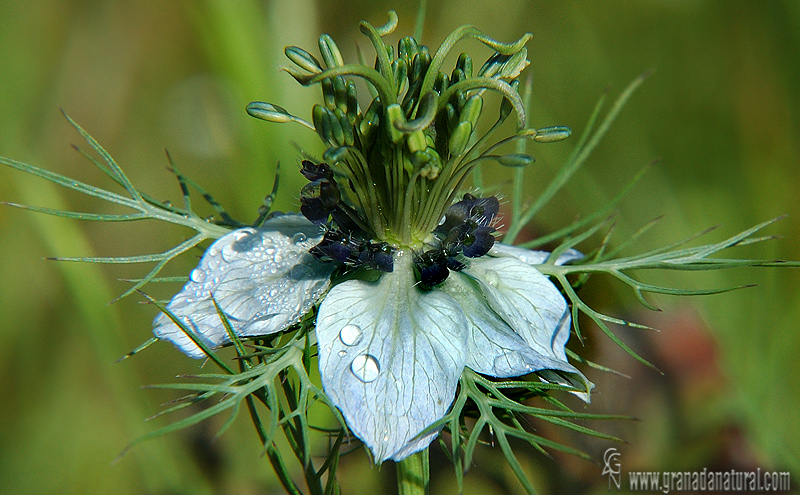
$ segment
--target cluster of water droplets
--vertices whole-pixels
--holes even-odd
[[[370,354],[362,352],[356,355],[351,362],[350,369],[354,376],[361,381],[365,383],[372,382],[378,378],[380,374],[381,366],[377,358]],[[346,347],[339,350],[337,354],[340,358],[346,357],[348,353],[348,348],[352,348],[359,345],[364,340],[364,334],[361,328],[357,325],[351,323],[343,326],[339,333],[339,341]]]
[[[318,228],[298,215],[285,215],[268,221],[263,228],[242,228],[223,237],[209,247],[197,267],[189,273],[189,281],[166,307],[210,345],[215,347],[229,341],[212,301],[212,297],[224,312],[239,336],[267,335],[286,328],[306,314],[327,287],[332,269],[317,262],[307,251],[320,240]],[[198,357],[197,351],[186,339],[184,333],[162,314],[154,323],[157,336],[171,340],[189,354]]]

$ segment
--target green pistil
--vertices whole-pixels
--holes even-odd
[[[321,35],[319,45],[322,62],[300,47],[286,47],[286,55],[295,65],[285,70],[303,85],[321,84],[324,101],[312,109],[313,125],[288,113],[284,108],[259,101],[247,107],[251,115],[274,122],[295,122],[313,128],[328,147],[323,157],[336,173],[345,177],[339,183],[344,212],[374,240],[388,242],[398,248],[420,248],[429,237],[475,167],[489,159],[513,167],[528,165],[534,159],[522,154],[500,156],[488,154],[496,150],[489,138],[513,112],[516,116],[518,133],[510,139],[554,140],[525,128],[526,120],[522,101],[517,90],[517,77],[528,64],[525,44],[531,37],[527,34],[513,43],[499,43],[470,25],[452,32],[434,54],[412,38],[402,38],[395,49],[385,44],[383,38],[396,28],[396,14],[391,11],[387,25],[376,28],[363,21],[361,27],[375,51],[375,61],[346,65],[334,40],[329,35]],[[479,69],[467,53],[460,54],[451,72],[443,72],[444,63],[452,49],[461,41],[470,37],[496,51]],[[476,135],[485,91],[498,92],[503,98],[497,120],[483,136]],[[360,107],[354,79],[367,82],[374,98],[364,110]]]

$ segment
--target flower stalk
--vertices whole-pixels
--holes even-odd
[[[396,464],[398,495],[429,495],[429,478],[430,472],[429,453],[429,449],[425,449],[410,456]]]

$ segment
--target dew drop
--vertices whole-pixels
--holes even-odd
[[[340,332],[339,337],[343,344],[348,346],[352,346],[357,344],[361,341],[362,337],[362,331],[360,327],[356,325],[352,324],[347,324],[342,328]]]
[[[496,271],[492,270],[486,270],[483,278],[485,283],[491,286],[495,287],[499,285],[500,279],[499,275]]]
[[[242,241],[246,239],[248,237],[255,233],[255,230],[250,228],[245,228],[239,230],[235,232],[235,236],[234,237],[235,241]]]
[[[380,367],[376,358],[368,354],[361,354],[354,359],[351,365],[351,370],[358,379],[364,382],[371,382],[377,379],[380,371]]]
[[[299,244],[306,241],[307,240],[307,236],[303,233],[301,232],[297,232],[299,233],[294,234],[292,238],[292,242],[295,244]]]
[[[198,268],[194,268],[190,273],[190,280],[196,283],[202,283],[205,281],[206,277],[206,273],[202,270]]]
[[[338,352],[338,356],[341,357],[342,357],[346,356],[347,352],[345,350],[341,350]]]

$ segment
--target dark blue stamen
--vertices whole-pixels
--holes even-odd
[[[440,248],[426,251],[414,257],[415,275],[421,286],[428,289],[444,282],[449,275],[449,271],[459,271],[467,267],[458,257],[475,258],[486,255],[491,249],[495,241],[493,234],[495,230],[491,225],[499,210],[499,202],[496,197],[477,198],[467,193],[462,200],[454,204],[447,210],[444,221],[435,231],[441,240]]]
[[[326,222],[329,216],[338,205],[340,200],[340,193],[335,181],[331,179],[321,178],[312,181],[303,187],[300,194],[301,212],[306,218],[315,223],[322,223]]]
[[[491,227],[479,226],[470,232],[462,246],[462,252],[466,257],[475,258],[483,256],[489,252],[496,240],[492,234],[495,230]]]
[[[309,160],[303,160],[301,163],[302,167],[300,173],[310,181],[322,179],[333,180],[334,176],[332,171],[327,163],[322,163],[316,164]]]
[[[318,260],[324,262],[337,262],[353,268],[366,267],[385,272],[393,272],[393,258],[394,250],[387,242],[375,243],[362,240],[350,234],[346,234],[336,229],[329,229],[324,235],[322,241],[308,251]]]
[[[367,242],[364,246],[359,259],[363,264],[371,268],[385,272],[393,272],[393,249],[387,242],[377,243]]]
[[[448,260],[443,251],[438,249],[434,249],[415,256],[414,260],[414,268],[417,280],[423,288],[429,289],[444,282],[449,275]]]
[[[468,221],[471,221],[481,226],[486,227],[490,226],[499,210],[499,202],[497,198],[493,196],[482,198],[477,198],[469,193],[465,193],[462,200],[450,206],[445,215],[445,221],[435,231],[446,235],[451,229]]]
[[[336,230],[327,230],[321,242],[308,251],[317,259],[324,262],[336,262],[352,266],[359,264],[359,257],[361,249],[361,243],[353,238],[342,233]]]

